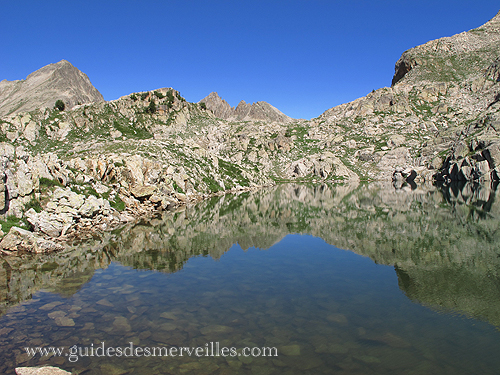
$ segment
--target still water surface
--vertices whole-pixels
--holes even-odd
[[[339,187],[330,186],[312,187],[290,185],[251,194],[218,198],[175,214],[169,214],[78,245],[72,252],[25,260],[3,259],[6,290],[2,296],[4,316],[0,317],[0,364],[2,373],[13,373],[13,367],[51,364],[79,374],[491,374],[500,373],[500,348],[499,217],[493,191],[475,191],[468,195],[439,190],[398,192],[383,190],[375,186]],[[104,341],[106,347],[172,347],[195,347],[213,343],[239,350],[245,347],[277,348],[278,357],[113,357],[81,356],[73,363],[66,357],[28,357],[24,347],[100,347]]]

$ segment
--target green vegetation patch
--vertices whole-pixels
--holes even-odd
[[[118,121],[114,121],[113,123],[113,127],[124,135],[130,138],[141,139],[148,139],[153,137],[153,136],[145,127],[141,127],[132,125],[128,125],[122,124]],[[155,102],[150,102],[153,103]]]
[[[246,177],[243,177],[243,171],[232,163],[224,161],[224,160],[219,158],[218,161],[219,169],[223,170],[222,171],[221,174],[225,174],[228,177],[235,180],[242,186],[249,186],[250,182]]]
[[[207,176],[206,176],[202,178],[202,180],[207,186],[210,192],[217,192],[222,190],[221,186],[213,179]]]
[[[94,195],[97,199],[101,197],[92,186],[87,184],[82,183],[78,183],[71,186],[71,190],[76,193],[78,194],[82,194],[86,196]]]
[[[9,216],[4,220],[0,220],[0,222],[1,228],[4,233],[8,233],[13,226],[20,227],[28,228],[29,227],[29,223],[27,222],[25,218],[18,218],[14,216]]]
[[[110,200],[110,206],[120,212],[125,210],[125,204],[117,194],[115,200]]]
[[[45,178],[46,177],[41,177],[39,180],[40,191],[43,188],[62,187],[64,186],[58,180]]]
[[[32,197],[32,198],[25,206],[25,211],[27,211],[32,208],[38,213],[40,213],[42,210],[41,204],[39,200],[34,197]]]
[[[154,91],[153,93],[158,99],[162,99],[166,96],[165,95],[157,91]]]

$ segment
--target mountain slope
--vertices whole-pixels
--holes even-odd
[[[68,109],[77,104],[105,101],[99,92],[91,83],[87,75],[76,68],[66,60],[62,60],[54,64],[50,64],[32,73],[24,80],[9,81],[5,80],[0,82],[0,117],[17,113],[30,111],[39,108],[48,107],[52,108],[57,100],[62,99]]]
[[[392,87],[380,89],[354,101],[329,109],[314,121],[332,139],[338,140],[334,146],[334,152],[342,154],[347,166],[370,178],[377,178],[381,170],[387,178],[394,177],[404,179],[415,174],[408,171],[412,169],[423,179],[488,181],[498,179],[500,175],[500,104],[500,12],[494,18],[478,28],[452,36],[432,41],[404,52],[396,64]],[[409,174],[399,175],[400,170],[407,170]]]
[[[407,83],[420,83],[424,81],[441,82],[459,82],[484,76],[484,73],[497,57],[500,49],[500,11],[495,17],[480,27],[449,37],[433,40],[404,52],[396,64],[392,85],[400,82]]]

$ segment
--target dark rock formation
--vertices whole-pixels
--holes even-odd
[[[414,59],[409,56],[408,56],[405,52],[397,62],[395,66],[395,72],[391,85],[393,86],[397,83],[414,67],[418,65],[418,62]]]

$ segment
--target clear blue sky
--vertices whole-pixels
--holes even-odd
[[[241,100],[248,102],[267,101],[291,117],[308,118],[316,117],[329,108],[365,95],[373,89],[390,85],[396,61],[405,50],[433,39],[451,35],[477,27],[494,17],[500,8],[499,1],[404,0],[390,1],[251,0],[105,1],[8,1],[0,0],[0,80],[24,79],[27,75],[45,65],[65,59],[87,74],[96,88],[109,100],[134,92],[166,87],[176,88],[188,101],[197,102],[214,90],[234,107]]]

